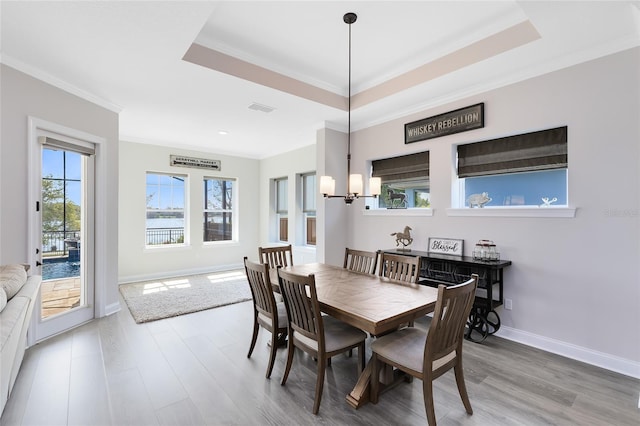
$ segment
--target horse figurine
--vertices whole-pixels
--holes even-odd
[[[412,228],[408,226],[405,226],[403,232],[396,232],[391,234],[391,236],[395,236],[396,238],[396,244],[397,248],[401,243],[403,246],[403,250],[409,245],[413,242],[413,238],[411,236],[410,232]]]
[[[390,201],[390,205],[392,208],[397,206],[397,207],[407,207],[406,206],[407,202],[405,193],[396,193],[393,189],[389,188],[388,193]],[[399,206],[395,203],[396,200],[400,200],[400,204]]]

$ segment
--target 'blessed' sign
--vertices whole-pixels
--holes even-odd
[[[434,238],[430,237],[428,243],[428,252],[433,253],[446,254],[450,255],[463,256],[463,240],[458,239],[438,238]]]

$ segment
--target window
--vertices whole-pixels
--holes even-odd
[[[45,147],[42,152],[42,235],[42,247],[43,257],[69,255],[69,249],[65,241],[72,239],[79,239],[81,231],[81,204],[82,193],[81,170],[82,157],[80,153],[55,149],[49,149]]]
[[[234,220],[234,193],[235,179],[204,178],[204,213],[203,228],[204,232],[203,241],[208,242],[233,240],[234,236],[234,230],[233,226]]]
[[[304,230],[303,234],[307,245],[316,245],[316,175],[315,174],[308,174],[302,175],[302,207],[304,218]]]
[[[277,223],[278,241],[288,242],[288,179],[286,178],[275,179],[275,202],[277,218]]]
[[[557,128],[457,146],[458,175],[461,186],[459,205],[470,207],[469,197],[487,200],[485,206],[516,206],[567,205],[567,168],[568,164],[567,149],[567,127]]]
[[[184,244],[185,240],[185,186],[186,176],[151,173],[147,173],[146,178],[146,242],[148,246],[172,244]]]
[[[372,176],[381,178],[382,183],[381,194],[378,198],[378,207],[390,209],[395,208],[430,208],[429,177],[429,151],[372,161]]]

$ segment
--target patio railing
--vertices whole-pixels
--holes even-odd
[[[42,246],[43,256],[49,257],[60,256],[68,256],[68,249],[64,240],[73,239],[79,239],[80,235],[80,230],[76,231],[49,231],[43,232],[43,244]],[[184,228],[148,228],[146,234],[146,245],[173,244],[184,242]]]
[[[68,249],[64,241],[71,238],[76,240],[80,238],[80,230],[73,230],[71,231],[44,231],[42,234],[42,246],[43,256],[49,257],[58,256],[64,256],[68,255]]]
[[[146,232],[146,244],[150,245],[175,244],[184,242],[184,228],[148,228]]]

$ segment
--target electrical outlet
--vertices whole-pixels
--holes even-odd
[[[506,310],[512,310],[512,299],[505,299],[505,306],[504,306]]]

